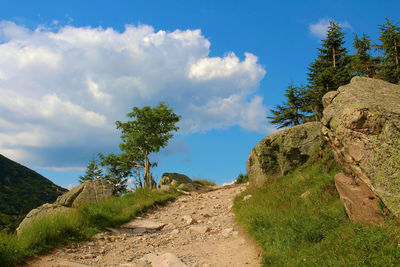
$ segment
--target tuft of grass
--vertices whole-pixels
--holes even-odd
[[[113,197],[101,203],[86,205],[65,213],[61,213],[55,216],[40,219],[33,223],[28,227],[18,236],[15,234],[0,233],[0,266],[13,266],[19,263],[24,259],[33,255],[44,252],[52,248],[84,240],[89,238],[95,234],[104,231],[106,227],[115,227],[127,222],[135,217],[140,213],[156,204],[160,204],[173,199],[177,196],[177,192],[167,193],[159,190],[143,189],[137,189],[135,192],[127,194],[121,197]]]
[[[193,183],[197,184],[201,186],[215,186],[216,184],[215,182],[204,179],[195,179],[194,178]]]
[[[240,173],[235,180],[235,184],[243,184],[248,182],[248,176],[249,175]]]
[[[399,247],[400,233],[400,226],[393,221],[389,222],[383,227],[356,224],[349,221],[334,185],[334,176],[339,170],[331,156],[324,155],[313,159],[304,166],[290,174],[277,179],[261,188],[254,188],[247,190],[235,199],[234,208],[237,222],[244,226],[249,235],[255,239],[263,251],[263,265],[268,266],[398,266],[400,262],[400,251]],[[243,196],[251,193],[252,197],[244,202]]]

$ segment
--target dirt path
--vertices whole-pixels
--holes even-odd
[[[38,266],[42,267],[57,266],[69,266],[73,267],[86,266],[202,266],[259,266],[260,258],[257,247],[243,235],[234,223],[233,214],[231,210],[233,198],[245,188],[244,184],[217,188],[213,191],[201,193],[193,192],[189,195],[180,196],[176,201],[153,210],[144,217],[134,220],[131,224],[145,224],[149,227],[157,228],[162,227],[158,223],[166,224],[159,230],[151,230],[143,228],[127,229],[120,228],[115,230],[113,234],[109,233],[98,234],[90,241],[51,251],[49,254],[29,259],[26,266]]]

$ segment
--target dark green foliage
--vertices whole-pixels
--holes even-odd
[[[381,58],[377,57],[372,57],[370,53],[371,49],[371,41],[367,35],[365,34],[362,35],[361,40],[355,33],[353,47],[357,50],[356,54],[351,56],[352,62],[352,71],[353,75],[362,76],[373,78],[377,73],[379,71]]]
[[[243,184],[248,182],[248,176],[249,175],[240,173],[235,180],[235,184]]]
[[[306,115],[306,110],[308,99],[305,93],[305,86],[294,86],[293,83],[288,86],[285,93],[285,97],[287,98],[287,102],[284,102],[282,106],[278,105],[273,109],[270,110],[273,115],[267,117],[271,122],[273,124],[278,125],[278,128],[282,128],[294,125],[298,125],[305,122],[308,118]]]
[[[104,178],[109,180],[113,184],[114,190],[114,194],[117,195],[123,194],[127,192],[127,178],[133,175],[133,169],[136,165],[132,163],[132,160],[128,159],[129,155],[125,153],[118,155],[111,153],[105,156],[100,153],[99,156],[101,160],[100,165],[107,168],[107,172]]]
[[[393,23],[391,19],[387,18],[385,23],[380,26],[381,34],[378,39],[383,43],[378,46],[384,54],[383,63],[381,77],[390,82],[395,84],[400,83],[400,25]]]
[[[326,39],[322,41],[322,48],[319,49],[319,53],[316,60],[310,64],[308,76],[309,85],[306,93],[309,99],[307,108],[309,112],[313,113],[316,118],[320,120],[323,111],[322,98],[326,93],[333,90],[337,90],[339,86],[347,84],[351,80],[351,75],[349,69],[350,58],[347,54],[347,50],[344,46],[344,39],[343,41],[344,34],[339,24],[331,20]]]
[[[136,217],[139,213],[156,204],[160,204],[173,199],[177,196],[176,192],[169,193],[147,189],[139,189],[132,193],[129,193],[121,197],[113,197],[101,203],[86,205],[72,211],[66,214],[41,219],[35,222],[20,235],[0,233],[0,266],[13,266],[20,262],[24,259],[38,253],[43,253],[54,247],[88,239],[95,234],[104,231],[106,227],[116,227]]]
[[[156,185],[151,175],[150,169],[151,165],[148,157],[150,153],[157,152],[168,144],[169,139],[173,137],[172,131],[178,131],[176,124],[181,117],[177,115],[165,104],[161,103],[154,108],[146,106],[141,109],[134,107],[132,112],[127,114],[127,116],[130,120],[124,123],[117,121],[116,123],[117,129],[120,129],[122,133],[121,138],[123,142],[120,145],[120,149],[129,155],[129,158],[134,158],[138,157],[140,160],[138,167],[143,169],[144,173],[144,185],[147,187],[155,187]]]
[[[46,178],[32,170],[5,157],[0,154],[0,230],[3,229],[10,231],[15,229],[29,211],[45,203],[51,203],[55,201],[58,196],[67,191],[67,190],[56,185]]]
[[[400,259],[400,251],[398,247],[398,241],[400,237],[400,226],[394,222],[390,222],[384,227],[369,226],[351,223],[346,215],[345,210],[336,190],[333,178],[339,170],[330,151],[325,149],[324,151],[316,151],[306,164],[295,171],[285,176],[277,178],[261,188],[248,189],[235,199],[234,210],[237,220],[257,242],[263,252],[263,266],[398,266]],[[251,194],[253,198],[243,201],[243,195]]]
[[[102,171],[99,166],[96,159],[93,158],[88,165],[86,169],[85,175],[79,177],[79,182],[82,183],[89,180],[93,180],[99,178],[103,178],[103,174]]]

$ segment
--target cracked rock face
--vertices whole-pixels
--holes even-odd
[[[86,204],[95,203],[106,200],[113,195],[113,188],[112,184],[108,181],[104,179],[94,179],[96,180],[87,181],[73,188],[68,192],[58,197],[55,203],[62,206],[71,207],[77,207]]]
[[[400,217],[400,86],[377,79],[354,77],[348,85],[340,87],[337,91],[327,93],[323,98],[324,110],[322,132],[334,151],[336,160],[347,174],[361,180],[378,196],[395,216]]]
[[[309,157],[316,146],[320,145],[322,140],[321,131],[321,124],[317,122],[310,122],[304,124],[292,127],[266,137],[255,146],[251,152],[247,161],[246,168],[250,184],[253,185],[260,186],[275,176],[287,174],[299,166],[306,162]]]

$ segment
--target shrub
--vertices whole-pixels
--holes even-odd
[[[203,186],[215,186],[216,184],[215,182],[204,179],[195,179],[194,178],[193,183]]]
[[[249,175],[245,174],[240,173],[237,177],[235,181],[235,184],[243,184],[248,182],[248,176]]]

